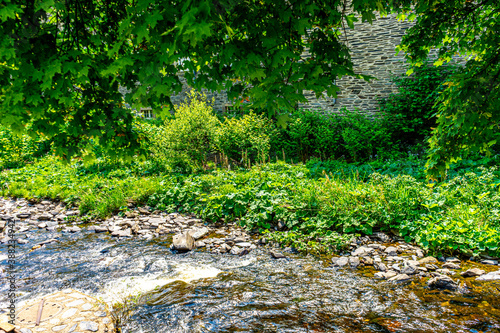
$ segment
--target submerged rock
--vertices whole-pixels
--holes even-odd
[[[183,252],[190,251],[194,248],[195,244],[194,238],[187,232],[184,232],[186,233],[174,235],[173,238],[172,248],[175,250]]]
[[[478,281],[487,281],[500,280],[500,270],[492,272],[480,276],[475,279]]]
[[[473,268],[461,273],[462,276],[465,277],[469,277],[480,276],[484,274],[485,272],[485,271],[478,268]]]
[[[428,287],[438,289],[442,289],[455,290],[458,288],[458,284],[454,280],[449,277],[445,275],[438,275],[428,280],[427,283]]]

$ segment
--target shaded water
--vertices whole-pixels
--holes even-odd
[[[148,241],[138,239],[116,240],[107,235],[87,232],[60,235],[59,242],[48,244],[40,249],[30,252],[32,245],[60,234],[43,231],[29,231],[30,243],[17,247],[19,270],[16,274],[21,301],[69,287],[99,297],[108,302],[119,301],[130,295],[144,294],[122,332],[389,332],[500,332],[500,291],[498,283],[479,293],[482,286],[478,283],[470,285],[470,291],[464,294],[429,290],[416,280],[405,284],[373,280],[369,271],[337,270],[313,257],[290,255],[290,260],[274,260],[263,250],[258,249],[243,257],[228,255],[217,255],[199,251],[176,255],[169,250],[169,238]],[[5,307],[7,286],[2,282],[0,303]],[[1,262],[5,265],[5,248],[2,244]]]

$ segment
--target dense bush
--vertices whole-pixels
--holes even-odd
[[[220,127],[217,128],[216,143],[218,150],[231,160],[246,165],[252,162],[264,162],[268,159],[271,142],[276,135],[276,129],[272,122],[268,119],[261,115],[257,115],[251,112],[239,118],[226,118]]]
[[[393,133],[393,137],[397,139],[404,144],[413,144],[422,140],[431,133],[431,128],[436,126],[436,119],[435,114],[437,110],[436,100],[439,94],[444,88],[443,84],[451,74],[455,72],[458,67],[454,65],[441,66],[437,67],[427,63],[419,67],[415,68],[414,72],[410,77],[405,74],[393,78],[393,80],[398,89],[397,93],[392,94],[380,101],[380,110],[387,118],[386,126]]]
[[[316,110],[305,109],[296,111],[290,114],[291,119],[285,128],[278,127],[279,137],[272,149],[278,157],[282,151],[290,159],[304,162],[313,157],[323,160],[343,158],[352,161],[363,161],[383,155],[390,155],[394,149],[391,140],[391,133],[387,128],[383,119],[367,115],[357,111],[342,110],[340,114],[334,113],[326,114]]]
[[[209,155],[213,153],[215,149],[215,141],[217,130],[220,126],[220,122],[215,115],[204,94],[196,92],[193,90],[188,93],[188,100],[176,107],[175,113],[173,119],[166,119],[164,125],[159,127],[152,124],[148,124],[143,122],[137,126],[145,135],[145,144],[151,153],[151,158],[163,165],[167,165],[175,171],[184,172],[189,172],[202,169],[206,165]]]
[[[0,170],[6,168],[12,168],[21,166],[28,162],[32,162],[37,158],[47,153],[50,149],[50,141],[41,137],[37,137],[33,138],[27,135],[20,135],[20,136],[13,134],[10,129],[0,126]]]

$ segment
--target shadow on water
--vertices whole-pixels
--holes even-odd
[[[30,252],[32,245],[58,235],[40,231],[28,232],[30,244],[18,246],[17,259],[19,269],[16,275],[20,302],[39,296],[70,287],[100,298],[109,303],[119,302],[131,296],[141,295],[140,300],[123,328],[123,332],[319,332],[500,332],[500,299],[499,284],[489,284],[490,288],[485,289],[478,283],[466,294],[430,290],[417,280],[402,284],[374,280],[369,270],[337,270],[312,257],[296,255],[290,260],[274,260],[263,250],[258,249],[243,257],[228,255],[217,255],[199,251],[176,255],[169,250],[170,238],[149,241],[137,239],[117,240],[106,235],[87,232],[60,235],[59,242],[48,244],[40,249]],[[6,305],[6,285],[1,285],[2,308]]]

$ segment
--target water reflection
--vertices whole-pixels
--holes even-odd
[[[33,245],[57,235],[41,231],[29,232],[30,243],[18,247],[19,271],[17,275],[21,301],[69,287],[74,288],[112,302],[130,295],[143,294],[142,302],[124,328],[124,332],[339,332],[500,332],[500,293],[491,288],[479,294],[473,291],[463,294],[428,290],[417,281],[401,284],[377,281],[371,278],[369,271],[336,270],[311,257],[296,255],[290,260],[273,260],[262,250],[257,250],[244,257],[196,252],[175,255],[169,251],[169,238],[148,241],[135,239],[117,240],[103,234],[81,233],[60,235],[59,242],[48,244],[40,249],[28,252]],[[6,305],[6,285],[0,286],[2,307]]]

